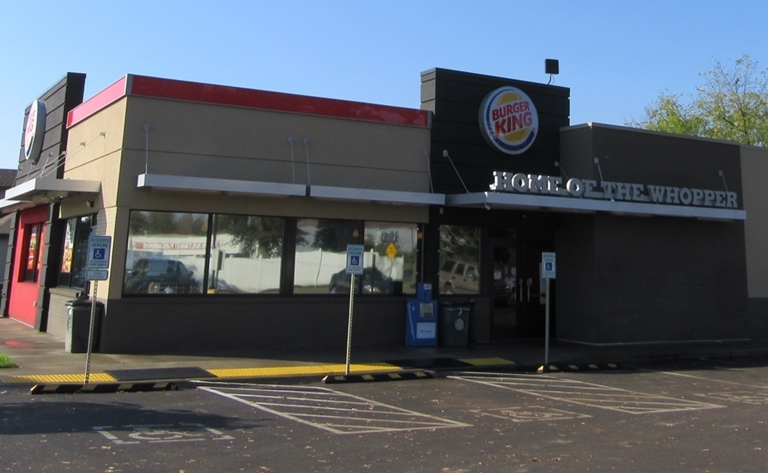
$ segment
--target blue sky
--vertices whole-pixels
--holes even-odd
[[[643,107],[653,102],[662,91],[692,92],[716,60],[728,65],[748,53],[762,71],[768,69],[768,2],[755,0],[532,1],[442,0],[338,1],[304,0],[205,0],[99,0],[26,1],[3,2],[0,18],[0,168],[17,168],[24,108],[68,72],[86,73],[86,99],[128,73],[416,108],[420,102],[420,72],[439,67],[546,83],[544,60],[551,57],[560,60],[560,73],[552,83],[571,88],[571,123],[597,122],[619,125],[643,115]]]

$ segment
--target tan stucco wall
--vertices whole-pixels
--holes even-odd
[[[426,156],[430,143],[430,130],[426,128],[236,107],[137,97],[132,96],[119,100],[71,128],[65,178],[101,181],[101,196],[69,198],[62,203],[60,216],[69,217],[98,212],[97,234],[113,236],[110,279],[99,284],[99,299],[120,298],[130,209],[166,211],[354,219],[417,223],[428,221],[428,206],[378,204],[307,198],[282,198],[217,194],[164,192],[137,188],[137,177],[143,173],[239,180],[291,183],[429,193],[429,170]],[[303,140],[309,140],[309,172],[307,164],[307,152]],[[293,164],[289,137],[293,138]],[[149,146],[147,151],[147,123],[149,127]],[[89,200],[96,200],[90,208]]]
[[[124,230],[116,224],[117,202],[121,152],[123,144],[126,103],[126,99],[122,99],[69,129],[69,136],[64,179],[88,180],[101,182],[101,193],[97,196],[77,196],[63,200],[60,207],[60,218],[66,218],[97,213],[97,224],[94,234],[113,236],[113,250],[121,239],[125,242]],[[99,300],[106,301],[110,294],[120,294],[124,263],[114,264],[124,258],[113,258],[108,280],[99,282],[97,295]]]
[[[425,152],[429,150],[430,133],[428,128],[386,124],[329,117],[176,101],[131,97],[129,101],[125,145],[126,151],[138,151],[125,166],[133,172],[144,169],[145,123],[150,125],[150,150],[148,169],[149,173],[261,181],[427,192],[429,187]],[[303,143],[305,138],[309,144],[309,179],[307,168],[307,149]],[[293,167],[289,138],[293,138]]]
[[[71,179],[102,181],[100,200],[95,207],[110,207],[116,205],[117,195],[117,187],[120,165],[120,151],[123,146],[126,105],[126,100],[122,99],[69,129],[69,136],[65,170],[65,179]]]
[[[741,160],[744,202],[744,207],[747,213],[747,218],[745,223],[747,264],[748,291],[750,298],[763,298],[768,297],[768,245],[765,240],[768,235],[768,192],[766,192],[766,182],[768,178],[768,149],[753,147],[741,147]]]

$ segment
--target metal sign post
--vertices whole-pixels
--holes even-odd
[[[542,255],[542,278],[544,278],[546,282],[546,295],[545,318],[545,346],[544,363],[542,371],[547,371],[549,366],[549,355],[550,333],[550,280],[556,278],[555,253],[549,252],[544,252]]]
[[[95,318],[96,306],[95,302],[97,297],[98,285],[98,280],[94,280],[92,303],[91,304],[89,334],[86,355],[86,363],[83,384],[89,384],[90,366],[90,361],[95,328]]]
[[[353,310],[354,300],[355,273],[351,274],[350,291],[349,302],[348,325],[347,341],[346,352],[346,357],[345,374],[348,375],[350,374],[351,346],[352,336]]]
[[[345,374],[350,375],[350,366],[352,335],[353,312],[355,283],[355,276],[363,274],[364,245],[355,245],[349,244],[347,247],[347,264],[345,272],[351,275],[350,288],[349,308],[348,327],[347,339],[346,362]]]
[[[86,353],[86,363],[83,384],[89,384],[90,368],[90,364],[95,328],[96,306],[98,287],[98,281],[108,279],[108,269],[110,258],[112,236],[89,236],[88,253],[86,267],[86,280],[93,281],[93,291],[91,303],[89,334]]]

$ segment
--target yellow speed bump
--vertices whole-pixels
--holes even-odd
[[[329,375],[344,374],[346,371],[346,364],[326,364],[322,365],[310,365],[254,368],[238,368],[208,369],[207,371],[219,378],[235,378],[268,377],[307,375]],[[400,369],[399,367],[385,363],[376,363],[372,364],[350,364],[350,372],[362,373],[395,371]]]
[[[478,358],[460,359],[459,361],[469,364],[473,366],[496,366],[511,365],[515,365],[515,362],[502,358],[494,357],[489,358]]]

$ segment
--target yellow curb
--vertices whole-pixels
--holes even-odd
[[[506,365],[514,365],[515,362],[501,358],[471,358],[469,359],[461,359],[458,361],[476,366],[483,366]]]
[[[83,383],[84,379],[84,374],[56,374],[52,375],[16,375],[0,377],[3,383],[10,384],[39,384],[62,383]],[[89,375],[89,382],[117,382],[117,379],[106,373],[93,373]]]
[[[326,365],[310,365],[275,367],[249,368],[237,368],[209,369],[206,371],[219,378],[234,378],[257,377],[283,376],[296,375],[323,375],[346,374],[346,364],[328,364]],[[364,373],[375,372],[395,371],[402,368],[393,365],[382,363],[375,364],[350,364],[350,372]]]

